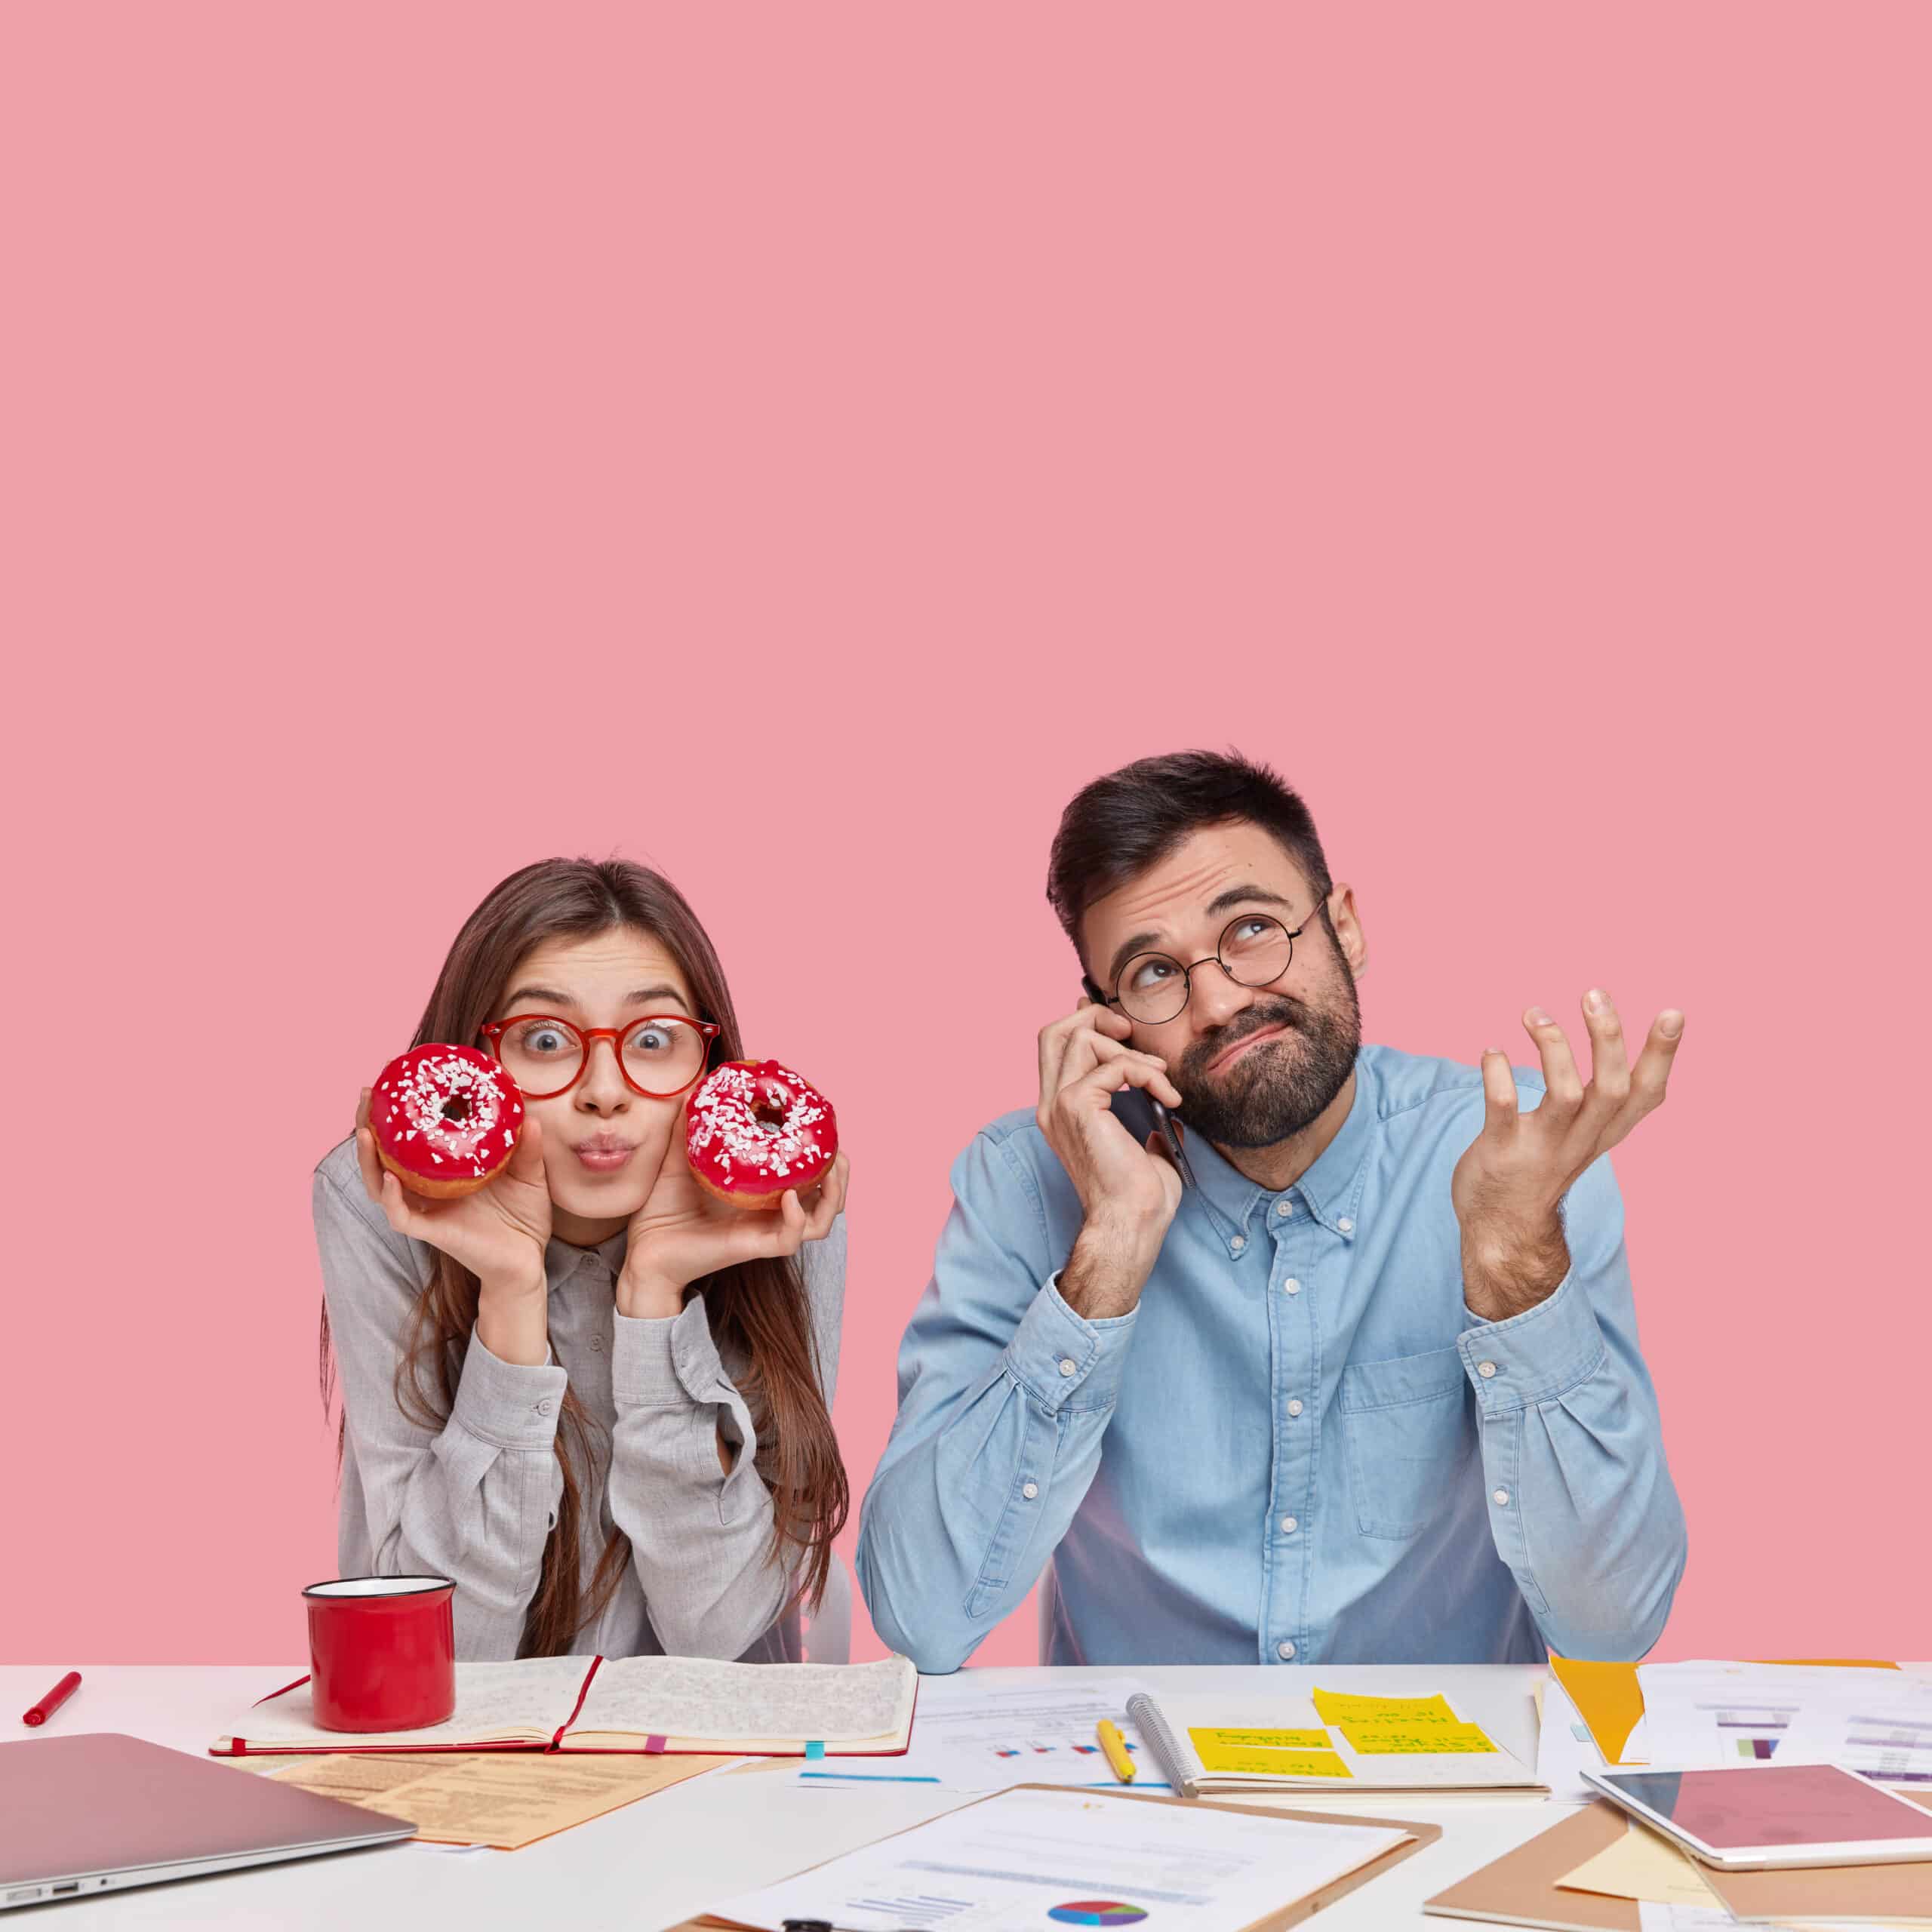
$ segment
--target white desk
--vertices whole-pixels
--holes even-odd
[[[65,1906],[44,1906],[20,1925],[74,1925],[99,1932],[134,1926],[246,1927],[469,1932],[553,1924],[657,1932],[743,1890],[771,1881],[967,1801],[909,1787],[811,1789],[777,1780],[703,1777],[516,1852],[453,1852],[411,1844],[144,1888]],[[250,1701],[303,1674],[301,1663],[277,1666],[82,1666],[84,1685],[42,1730],[21,1727],[17,1716],[62,1675],[68,1665],[0,1666],[0,1739],[116,1730],[198,1754]],[[1536,1761],[1536,1726],[1531,1689],[1542,1669],[1527,1666],[1285,1667],[1148,1667],[1130,1673],[1163,1690],[1284,1694],[1310,1686],[1416,1695],[1439,1690],[1527,1763]],[[1568,1814],[1569,1807],[1520,1800],[1500,1803],[1391,1797],[1382,1813],[1441,1823],[1443,1838],[1317,1916],[1322,1932],[1454,1923],[1423,1915],[1420,1901]],[[989,1684],[1045,1676],[1077,1681],[1083,1671],[987,1669]]]

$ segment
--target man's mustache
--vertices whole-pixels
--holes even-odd
[[[1257,1004],[1198,1041],[1183,1056],[1182,1072],[1191,1076],[1204,1075],[1211,1062],[1251,1035],[1278,1027],[1301,1031],[1299,1002],[1287,996],[1279,996],[1264,1006]]]

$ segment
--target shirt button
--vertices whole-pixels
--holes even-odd
[[[1071,1377],[1076,1371],[1076,1364],[1072,1358],[1062,1358],[1057,1364],[1058,1372],[1063,1377]]]
[[[1291,1398],[1287,1405],[1287,1412],[1291,1417],[1299,1417],[1303,1412],[1304,1405],[1300,1398]]]
[[[1299,1294],[1301,1285],[1297,1278],[1289,1278],[1282,1284],[1284,1291],[1291,1295]]]
[[[1294,1534],[1298,1527],[1297,1518],[1291,1515],[1284,1516],[1281,1520],[1280,1527],[1283,1534]]]
[[[1231,1251],[1237,1254],[1244,1251],[1246,1245],[1245,1237],[1238,1235],[1230,1238],[1229,1244]]]
[[[1345,1217],[1340,1218],[1337,1223],[1338,1229],[1345,1234],[1352,1232],[1354,1224],[1351,1218]]]
[[[549,1398],[545,1398],[535,1405],[535,1411],[541,1415],[548,1416],[552,1412],[553,1404]]]
[[[1499,1487],[1493,1491],[1493,1500],[1498,1506],[1506,1506],[1510,1500],[1510,1493],[1505,1488]]]
[[[1278,1217],[1285,1219],[1291,1215],[1293,1210],[1292,1202],[1284,1198],[1278,1202],[1275,1211]]]
[[[592,1352],[601,1354],[604,1347],[604,1342],[601,1335],[595,1335],[592,1337],[591,1344]]]
[[[1478,1372],[1484,1379],[1493,1378],[1497,1372],[1497,1366],[1493,1361],[1486,1360],[1478,1364]]]
[[[1037,1498],[1039,1492],[1038,1484],[1030,1480],[1023,1485],[1022,1494],[1025,1499],[1030,1501]]]
[[[1292,1641],[1283,1641],[1277,1645],[1277,1656],[1284,1661],[1291,1660],[1296,1654],[1296,1646]]]

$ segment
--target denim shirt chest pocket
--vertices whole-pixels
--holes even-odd
[[[1409,1355],[1350,1364],[1342,1371],[1339,1396],[1359,1531],[1370,1537],[1402,1538],[1414,1535],[1441,1512],[1477,1448],[1473,1401],[1459,1349],[1451,1346]]]

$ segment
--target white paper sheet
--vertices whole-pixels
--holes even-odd
[[[1789,1761],[1835,1762],[1889,1784],[1921,1792],[1932,1790],[1932,1685],[1897,1672],[1870,1673],[1892,1680],[1887,1685],[1862,1688],[1857,1697],[1832,1704],[1810,1703],[1792,1719],[1783,1749]]]
[[[1868,1696],[1889,1700],[1904,1679],[1897,1671],[1829,1666],[1793,1666],[1701,1660],[1638,1668],[1645,1706],[1647,1754],[1652,1763],[1669,1766],[1721,1767],[1771,1761],[1799,1714],[1810,1709],[1842,1710],[1852,1699]]]
[[[1644,1902],[1639,1906],[1641,1932],[1737,1932],[1739,1923],[1723,1906],[1706,1907]],[[1779,1921],[1785,1932],[1869,1932],[1872,1921]]]
[[[1604,1759],[1580,1714],[1558,1680],[1553,1675],[1543,1684],[1537,1772],[1539,1780],[1549,1786],[1552,1802],[1588,1803],[1601,1795],[1583,1783],[1580,1773],[1585,1768],[1603,1770]]]
[[[791,1780],[801,1784],[848,1785],[862,1789],[866,1783],[919,1781],[964,1792],[991,1792],[1023,1783],[1123,1789],[1097,1742],[1097,1725],[1104,1718],[1120,1725],[1137,1771],[1132,1789],[1165,1791],[1158,1763],[1140,1746],[1137,1733],[1124,1713],[1128,1699],[1147,1687],[1131,1677],[1086,1678],[1078,1683],[984,1686],[983,1673],[966,1669],[950,1675],[921,1678],[912,1746],[906,1754],[874,1764],[829,1761],[801,1766]]]
[[[847,1932],[1127,1932],[1144,1924],[1152,1932],[1234,1932],[1404,1841],[1401,1832],[1248,1817],[1191,1805],[1145,1804],[1071,1791],[1013,1790],[955,1811],[780,1883],[713,1906],[718,1916],[778,1932],[785,1918],[819,1918]]]

